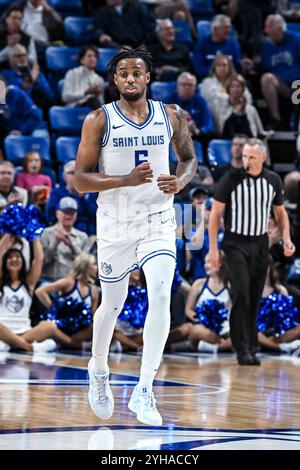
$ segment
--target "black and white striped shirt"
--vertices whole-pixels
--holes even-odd
[[[261,174],[255,177],[248,175],[245,169],[233,169],[226,173],[219,182],[213,197],[218,201],[226,204],[225,211],[225,231],[244,236],[260,236],[267,233],[269,219],[272,205],[282,205],[284,200],[283,197],[283,188],[281,180],[278,174],[264,168]]]

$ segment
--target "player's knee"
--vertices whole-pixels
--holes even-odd
[[[124,299],[124,302],[116,302],[102,301],[101,304],[96,311],[94,316],[99,315],[119,315],[119,314],[122,310],[124,303],[126,299]]]

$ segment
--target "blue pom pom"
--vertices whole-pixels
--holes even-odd
[[[202,324],[219,335],[221,331],[222,327],[224,321],[228,319],[229,313],[225,308],[224,303],[219,302],[215,298],[210,300],[206,300],[202,302],[198,305],[196,305],[195,310],[196,314],[195,319],[198,320],[198,323]]]
[[[144,327],[144,325],[148,309],[148,301],[147,292],[146,288],[142,288],[135,286],[129,286],[128,295],[122,310],[118,318],[118,320],[127,322],[126,323],[130,326],[137,329]]]
[[[79,302],[75,299],[69,298],[59,297],[54,300],[53,305],[43,314],[41,319],[51,320],[55,322],[58,328],[67,334],[72,335],[83,329],[88,327],[92,322],[92,313],[90,305],[83,302]]]
[[[44,231],[45,224],[41,222],[41,216],[39,210],[33,205],[28,206],[24,209],[21,203],[16,204],[12,204],[7,207],[1,212],[0,217],[0,233],[8,233],[14,236],[18,236],[24,238],[30,242],[33,241],[34,238],[41,237]]]
[[[299,322],[299,311],[295,304],[294,298],[291,296],[285,296],[281,294],[272,293],[267,297],[260,300],[260,308],[257,321],[257,327],[260,332],[264,332],[268,331],[272,334],[276,336],[283,334],[290,329],[296,326]]]

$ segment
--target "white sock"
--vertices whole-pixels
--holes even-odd
[[[288,343],[279,343],[278,345],[280,350],[281,350],[285,352],[289,353],[300,347],[300,340],[298,339]]]
[[[95,312],[93,322],[93,335],[92,350],[94,369],[97,374],[103,375],[109,372],[108,361],[109,350],[117,318],[122,309],[127,296],[129,276],[127,276],[122,281],[114,283],[109,283],[101,282],[102,292],[102,299],[101,304]]]
[[[170,326],[170,304],[171,288],[174,275],[175,261],[171,256],[160,255],[147,261],[143,267],[146,279],[149,303],[149,307],[144,328],[143,337],[143,347],[142,362],[138,390],[145,388],[151,390],[155,376],[159,368],[165,345],[169,334]]]
[[[217,344],[212,344],[205,341],[204,340],[200,340],[198,344],[197,350],[202,352],[206,352],[217,353],[219,345]]]

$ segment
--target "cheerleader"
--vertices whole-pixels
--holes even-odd
[[[215,270],[211,265],[207,255],[205,259],[205,270],[208,278],[199,278],[193,283],[186,305],[186,315],[193,323],[197,322],[197,309],[207,301],[211,301],[215,300],[222,305],[230,312],[231,304],[228,286],[228,269],[224,259],[224,253],[221,251],[220,258],[221,265],[219,269]],[[220,332],[213,331],[213,324],[210,328],[202,323],[194,324],[189,337],[192,350],[197,351],[215,352],[219,351],[232,350],[231,340],[229,334],[229,318],[223,322]],[[208,317],[208,323],[211,324]]]
[[[280,282],[280,278],[279,273],[272,258],[270,256],[268,269],[262,296],[260,309],[257,322],[258,328],[258,340],[260,345],[264,348],[268,350],[282,351],[290,353],[294,351],[300,347],[300,335],[299,312],[294,300],[292,296],[289,296],[288,290]]]
[[[26,264],[22,251],[13,246],[14,242],[14,238],[9,234],[5,234],[0,241],[0,346],[0,350],[19,349],[31,352],[47,351],[55,349],[55,342],[50,340],[44,341],[48,338],[55,337],[55,325],[50,325],[44,321],[34,328],[31,328],[30,313],[34,289],[40,277],[43,261],[43,252],[40,240],[39,238],[35,238],[32,243],[33,251],[33,258],[29,270],[26,270]]]
[[[37,297],[52,315],[53,322],[48,320],[48,323],[54,323],[60,332],[60,336],[56,339],[62,346],[81,350],[83,341],[87,342],[92,340],[92,316],[97,308],[99,303],[99,296],[98,291],[94,283],[97,276],[97,266],[96,259],[93,255],[86,253],[81,253],[74,261],[70,274],[66,277],[52,283],[45,284],[38,288],[35,293]],[[60,307],[56,308],[56,304],[50,297],[57,293],[59,297]],[[83,314],[84,312],[82,305],[90,307],[90,315]],[[75,312],[77,304],[81,305],[78,312]],[[73,303],[67,302],[72,301]]]

